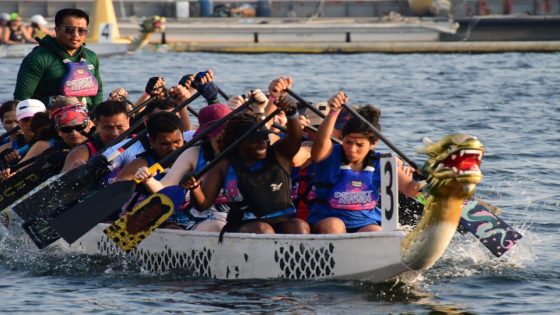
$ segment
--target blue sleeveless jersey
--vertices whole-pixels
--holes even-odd
[[[332,152],[326,160],[317,163],[315,176],[314,181],[316,188],[316,200],[310,210],[308,222],[313,225],[322,219],[330,217],[336,217],[342,220],[348,229],[355,229],[368,225],[381,223],[381,213],[378,206],[380,182],[380,173],[379,154],[375,153],[372,162],[360,171],[354,171],[350,169],[349,165],[345,165],[342,160],[342,147],[334,143]]]

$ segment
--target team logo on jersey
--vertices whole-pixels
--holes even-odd
[[[352,181],[351,184],[353,187],[359,188],[363,186],[363,182],[361,181]]]
[[[283,184],[284,183],[275,184],[273,183],[269,186],[271,186],[273,192],[275,191],[279,191],[281,188]]]

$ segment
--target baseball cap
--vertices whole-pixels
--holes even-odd
[[[17,20],[21,20],[21,16],[17,13],[11,13],[10,16],[10,20],[12,21]]]
[[[5,21],[9,21],[10,19],[10,14],[6,13],[2,13],[1,15],[0,13],[0,20]]]
[[[313,111],[309,110],[305,112],[307,117],[310,120],[310,124],[314,126],[319,125],[320,125],[323,120],[323,118],[321,117]],[[330,108],[328,107],[328,103],[325,101],[324,101],[316,103],[312,105],[325,116],[330,112]]]
[[[223,104],[213,104],[205,107],[200,110],[198,119],[200,124],[199,128],[195,132],[194,136],[196,136],[208,128],[210,125],[224,117],[231,112],[227,105]],[[225,123],[224,123],[206,135],[206,137],[213,137],[218,135],[225,127]]]
[[[16,107],[16,119],[19,121],[24,118],[33,117],[36,113],[41,112],[45,112],[46,108],[44,104],[40,101],[35,99],[30,99],[19,102]]]
[[[48,23],[42,15],[36,14],[38,15],[33,15],[31,18],[31,22],[35,23],[41,26],[45,26]]]

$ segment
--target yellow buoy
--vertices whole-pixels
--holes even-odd
[[[94,3],[93,14],[91,15],[93,18],[90,28],[89,35],[87,39],[87,43],[130,43],[130,41],[126,39],[121,39],[113,4],[112,0],[95,0]]]

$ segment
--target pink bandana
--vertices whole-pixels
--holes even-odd
[[[55,123],[55,127],[58,129],[61,126],[73,126],[85,124],[89,121],[87,112],[85,108],[82,104],[75,104],[73,105],[69,105],[58,108],[52,111],[51,116]]]

